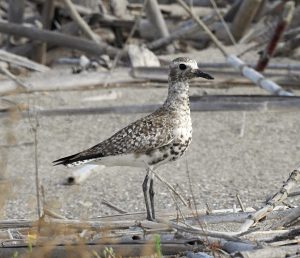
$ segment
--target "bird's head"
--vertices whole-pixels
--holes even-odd
[[[181,57],[174,59],[170,64],[170,68],[169,79],[174,82],[177,81],[187,81],[190,79],[197,77],[201,77],[209,80],[214,79],[212,76],[207,73],[203,72],[199,69],[196,61],[188,58],[186,57]]]

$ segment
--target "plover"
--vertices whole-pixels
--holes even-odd
[[[189,92],[189,86],[188,81],[193,78],[200,77],[207,79],[214,79],[210,75],[199,70],[198,66],[196,61],[185,57],[181,57],[173,60],[170,64],[168,81],[169,85],[167,98],[162,106],[153,113],[141,118],[115,133],[113,136],[90,148],[83,151],[54,161],[54,165],[64,165],[68,167],[80,165],[88,163],[109,166],[123,166],[144,167],[147,172],[142,185],[147,213],[147,220],[155,220],[153,181],[154,178],[151,172],[159,166],[168,162],[176,160],[182,156],[191,142],[192,136],[192,124],[190,115]]]

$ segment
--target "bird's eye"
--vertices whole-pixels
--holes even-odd
[[[180,70],[185,70],[186,69],[186,65],[184,64],[180,64],[179,66]]]

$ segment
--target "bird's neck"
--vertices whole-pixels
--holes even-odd
[[[168,95],[166,100],[164,104],[164,107],[174,110],[177,110],[189,112],[190,111],[189,106],[190,106],[189,99],[189,86],[187,81],[173,81],[169,80],[169,84]]]

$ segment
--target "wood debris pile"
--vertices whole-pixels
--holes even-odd
[[[108,86],[122,83],[161,82],[166,81],[165,67],[171,59],[177,56],[187,55],[196,58],[201,66],[215,74],[216,81],[206,82],[205,87],[228,87],[228,84],[249,85],[249,80],[273,94],[292,95],[278,85],[296,89],[299,82],[298,71],[300,65],[293,61],[299,59],[299,14],[300,6],[293,1],[214,1],[203,0],[194,1],[192,8],[182,0],[164,1],[124,1],[78,0],[73,2],[69,0],[60,1],[48,0],[22,1],[1,1],[0,42],[2,48],[0,55],[2,73],[15,82],[3,81],[0,94],[4,95],[16,91],[66,90],[103,85]],[[54,77],[53,73],[49,73],[49,66],[57,68],[63,65],[73,70],[65,74],[66,80],[58,79],[60,85],[47,83],[50,78]],[[27,69],[46,73],[44,82],[35,83],[36,78],[21,80],[15,76],[28,75]],[[291,57],[288,63],[268,63],[273,56]],[[109,74],[117,67],[123,72],[116,82]],[[82,79],[77,82],[76,74],[88,70],[90,80]],[[94,70],[108,76],[97,80]],[[242,80],[239,74],[249,78]],[[264,72],[264,78],[259,72]],[[252,72],[254,67],[257,72]],[[72,83],[68,83],[73,78]],[[216,50],[215,45],[220,51]]]
[[[22,220],[14,220],[0,221],[0,241],[1,245],[0,252],[0,257],[12,257],[16,254],[26,257],[69,257],[76,254],[80,257],[98,257],[103,256],[107,257],[134,256],[147,256],[151,255],[162,256],[176,255],[190,257],[296,257],[300,254],[299,237],[299,225],[300,211],[299,207],[293,207],[281,206],[286,199],[299,195],[300,169],[296,168],[290,175],[279,191],[260,208],[256,209],[250,208],[246,209],[238,197],[241,208],[232,210],[197,210],[192,204],[182,210],[177,205],[177,211],[169,212],[159,212],[157,221],[144,221],[145,213],[129,213],[106,201],[108,206],[118,211],[120,215],[102,217],[88,221],[72,220],[59,215],[45,208],[41,217],[38,221]],[[228,231],[213,230],[214,225],[220,225]]]

